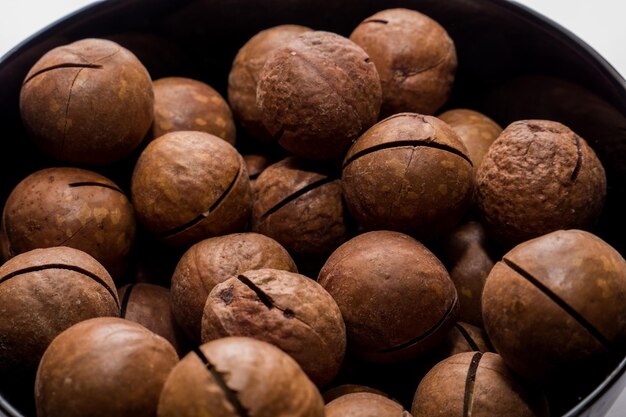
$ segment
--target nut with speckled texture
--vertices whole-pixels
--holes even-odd
[[[457,134],[468,150],[468,155],[473,164],[475,171],[479,167],[489,147],[497,138],[502,133],[502,128],[490,118],[479,112],[467,109],[455,109],[444,112],[437,117],[448,124]]]
[[[389,398],[385,393],[377,389],[362,385],[352,384],[344,384],[335,387],[328,390],[323,393],[323,397],[326,404],[338,398],[349,394],[358,393],[368,393],[375,394]]]
[[[224,417],[254,416],[259,417],[324,417],[324,405],[321,395],[315,386],[292,358],[274,346],[264,342],[244,337],[227,337],[201,345],[197,352],[190,353],[172,370],[160,396],[157,417],[195,417],[199,415],[208,415]]]
[[[443,260],[456,287],[460,305],[460,320],[482,327],[482,317],[481,298],[485,281],[495,262],[491,254],[485,230],[481,224],[474,221],[470,221],[455,228],[446,239],[444,243],[444,255]]]
[[[8,258],[33,249],[57,246],[69,246],[86,252],[98,260],[116,280],[128,266],[135,239],[136,225],[132,206],[120,188],[110,180],[94,172],[75,168],[48,168],[29,175],[16,186],[8,198],[3,211],[2,224],[2,238],[6,243]]]
[[[507,127],[489,149],[477,172],[477,200],[488,232],[498,241],[505,245],[511,246],[524,241],[559,229],[590,228],[602,212],[606,193],[606,178],[603,166],[585,140],[565,126],[557,122],[541,120],[525,120],[512,123]]]
[[[268,237],[254,233],[241,233],[207,239],[189,248],[179,261],[171,280],[172,311],[176,320],[193,340],[199,341],[201,336],[201,323],[204,305],[209,294],[216,285],[249,270],[268,268],[297,272],[297,267],[287,251],[276,241]]]
[[[152,128],[152,137],[156,138],[174,131],[202,131],[219,137],[234,145],[236,138],[236,129],[231,111],[226,101],[217,91],[205,83],[192,79],[180,77],[168,77],[153,81],[154,97],[154,122]]]
[[[313,163],[293,157],[289,157],[266,168],[256,182],[256,194],[251,221],[252,230],[271,237],[276,240],[292,253],[303,255],[325,255],[336,249],[347,238],[346,214],[342,199],[341,180],[332,175],[332,170],[317,163]]]
[[[24,126],[39,147],[54,158],[74,163],[103,165],[123,158],[139,145],[148,131],[153,119],[153,93],[151,79],[146,69],[130,51],[113,42],[101,39],[85,39],[48,51],[29,71],[22,86],[20,97],[20,111]]]
[[[343,37],[329,32],[313,31],[302,34],[284,46],[275,50],[266,62],[261,73],[257,89],[257,100],[264,126],[275,140],[285,149],[306,159],[323,160],[337,160],[342,158],[350,145],[361,133],[375,123],[378,117],[382,96],[378,74],[374,65],[364,51],[358,45]]]
[[[119,316],[120,310],[117,291],[113,282],[106,270],[94,258],[83,252],[66,246],[34,250],[18,255],[5,263],[0,268],[0,374],[5,375],[9,372],[29,372],[35,368],[49,343],[60,333],[74,324],[90,318],[104,316]]]
[[[237,119],[248,133],[255,138],[268,143],[272,138],[263,125],[256,97],[258,83],[263,66],[275,48],[281,47],[301,34],[313,30],[307,27],[296,25],[280,25],[262,31],[253,36],[238,52],[234,59],[228,80],[228,100]]]
[[[138,219],[146,229],[166,243],[175,246],[187,246],[209,237],[245,230],[252,207],[252,194],[245,164],[240,154],[227,142],[211,134],[195,131],[180,131],[166,134],[151,142],[139,157],[132,176],[131,195]]]
[[[157,285],[142,283],[124,285],[118,291],[121,307],[121,318],[136,322],[169,341],[178,353],[180,355],[187,354],[190,343],[174,319],[171,309],[170,293],[168,289]]]
[[[551,380],[570,374],[578,379],[582,369],[596,367],[611,355],[622,359],[626,346],[626,262],[618,252],[596,236],[580,230],[554,232],[518,245],[504,256],[493,268],[486,282],[483,295],[483,315],[485,328],[493,345],[511,369],[526,378],[545,380]]]
[[[228,336],[241,336],[252,337],[275,345],[294,358],[309,377],[319,388],[326,385],[337,375],[345,353],[346,341],[345,328],[339,308],[331,296],[316,282],[300,274],[274,269],[261,269],[242,273],[215,286],[207,298],[202,319],[202,343]]]
[[[260,175],[267,167],[271,165],[271,161],[267,156],[253,154],[243,155],[244,162],[245,161],[250,180],[251,187],[254,193],[256,193],[256,181]]]
[[[96,318],[79,323],[60,334],[48,347],[39,366],[35,387],[35,394],[38,417],[64,416],[69,417],[106,417],[154,417],[159,395],[168,374],[178,361],[176,352],[169,342],[140,325],[127,320],[116,318]]]
[[[380,77],[383,94],[383,101],[381,112],[384,116],[402,112],[412,112],[428,114],[434,114],[449,98],[454,80],[457,64],[456,50],[453,42],[443,27],[427,16],[416,11],[404,9],[389,9],[377,13],[364,20],[350,35],[350,39],[363,48],[376,66]]]
[[[437,364],[421,381],[415,394],[411,412],[416,417],[447,416],[451,417],[478,416],[543,417],[548,417],[547,404],[542,394],[527,386],[507,368],[499,355],[492,353],[468,352],[455,355]]]
[[[470,206],[472,199],[474,173],[466,149],[454,131],[446,124],[435,117],[402,112],[378,123],[362,135],[351,147],[343,163],[342,185],[346,202],[350,212],[363,227],[370,230],[380,229],[401,231],[421,239],[432,239],[443,236],[458,222]]]
[[[369,392],[358,392],[356,393],[350,393],[337,398],[325,405],[325,417],[344,417],[348,416],[371,417],[412,417],[410,413],[403,408],[400,404],[384,396]]]
[[[415,358],[441,342],[458,317],[458,302],[454,286],[441,262],[425,247],[414,239],[401,233],[386,231],[376,231],[357,236],[342,245],[330,256],[320,272],[318,281],[333,297],[339,306],[346,326],[349,350],[363,359],[376,362],[395,362]]]

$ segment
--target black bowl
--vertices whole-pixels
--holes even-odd
[[[92,5],[55,23],[19,45],[0,60],[0,106],[4,143],[0,158],[0,203],[20,180],[34,170],[51,164],[28,141],[20,121],[18,103],[20,85],[27,71],[42,54],[54,47],[87,37],[102,37],[114,40],[135,52],[155,78],[170,75],[186,76],[204,80],[225,95],[227,78],[231,63],[238,49],[259,30],[279,24],[294,23],[348,35],[361,20],[381,9],[399,7],[416,9],[434,18],[446,28],[456,43],[459,59],[458,73],[452,97],[446,108],[466,107],[485,112],[503,125],[519,119],[539,118],[557,120],[569,126],[590,143],[604,164],[608,181],[607,207],[595,232],[624,254],[626,247],[626,140],[626,84],[616,71],[585,43],[553,22],[522,6],[503,0],[349,0],[335,1],[301,0],[111,0]],[[603,416],[626,385],[625,359],[594,389],[567,412],[568,416]],[[33,412],[11,393],[21,384],[0,375],[0,416],[20,416],[10,402],[26,414]],[[132,165],[132,157],[102,171],[126,187]],[[560,411],[571,408],[572,403],[565,402]]]

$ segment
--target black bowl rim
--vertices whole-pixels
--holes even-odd
[[[512,0],[485,0],[515,13],[537,26],[559,41],[577,50],[580,58],[597,68],[615,89],[621,100],[621,110],[626,109],[626,80],[607,60],[588,44],[568,29],[558,23],[527,6]],[[0,69],[8,64],[14,59],[27,47],[49,36],[51,32],[61,30],[75,20],[104,10],[108,11],[117,4],[128,6],[128,0],[97,0],[78,9],[51,23],[20,42],[0,57]],[[626,371],[626,358],[624,358],[616,368],[604,379],[602,383],[566,414],[563,417],[574,417],[579,415],[590,407],[606,393],[616,381],[620,379]],[[23,417],[20,413],[7,402],[0,393],[0,417]]]

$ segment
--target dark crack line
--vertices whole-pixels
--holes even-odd
[[[111,288],[105,281],[95,274],[89,271],[74,265],[57,264],[48,264],[28,267],[19,269],[1,277],[0,278],[0,284],[4,283],[11,279],[21,275],[26,274],[31,272],[42,271],[50,269],[58,269],[74,271],[84,275],[99,283],[109,292],[119,308],[120,306],[115,288]]]
[[[134,288],[136,284],[130,284],[127,288],[121,301],[121,310],[120,314],[121,318],[125,318],[128,305],[131,293]]]
[[[574,134],[575,141],[577,149],[577,159],[576,164],[570,178],[571,181],[575,181],[577,178],[579,174],[581,168],[582,162],[582,150],[580,142],[578,135]]]
[[[283,207],[307,193],[317,188],[334,181],[338,178],[329,177],[325,177],[309,184],[288,196],[269,209],[259,217],[262,221]]]
[[[64,153],[64,147],[67,134],[68,124],[68,119],[69,111],[72,95],[73,89],[76,82],[84,67],[78,71],[74,77],[70,86],[69,91],[65,112],[64,126],[60,154],[63,155]]]
[[[68,242],[74,238],[77,234],[83,230],[89,225],[96,221],[96,220],[97,219],[93,218],[80,227],[73,233],[63,241],[57,245],[55,246],[63,246]]]
[[[365,20],[362,24],[372,23],[387,24],[388,24],[388,21],[383,19],[368,19],[370,20]]]
[[[506,258],[501,259],[504,264],[528,281],[549,298],[568,314],[584,328],[602,345],[605,350],[614,355],[617,354],[617,350],[609,340],[605,338],[603,334],[598,330],[573,308],[541,282],[518,265]]]
[[[160,238],[167,238],[183,232],[191,228],[202,221],[215,211],[223,201],[229,194],[239,179],[242,173],[241,164],[237,173],[227,188],[213,204],[209,208],[209,209],[199,215],[190,221],[172,229],[156,234]]]
[[[117,187],[116,186],[103,183],[95,182],[86,181],[82,182],[76,182],[68,184],[70,188],[83,187],[90,186],[107,188],[118,192],[123,194],[123,191]]]
[[[85,69],[83,68],[96,69],[102,69],[103,67],[102,65],[94,64],[69,63],[68,63],[62,63],[64,64],[59,64],[44,68],[36,72],[26,79],[23,83],[23,86],[34,78],[44,73],[54,70],[64,68],[78,68]]]
[[[419,343],[429,337],[438,330],[441,326],[448,318],[456,306],[458,302],[458,298],[456,296],[454,300],[450,305],[438,322],[419,336],[397,345],[390,347],[378,350],[379,353],[385,353],[396,352],[404,349]]]
[[[470,335],[468,331],[459,324],[455,324],[456,329],[459,331],[473,351],[481,351],[481,350],[478,345],[473,339]]]
[[[259,299],[268,309],[272,309],[274,307],[274,303],[271,297],[267,294],[247,277],[244,275],[238,275],[237,279],[243,284],[252,290],[256,294]]]
[[[476,352],[473,356],[470,363],[466,379],[464,395],[463,406],[463,417],[471,417],[472,413],[474,393],[475,383],[476,376],[479,364],[483,354],[480,352]]]
[[[209,360],[200,349],[196,347],[194,351],[198,357],[202,362],[226,397],[228,401],[234,408],[237,414],[241,417],[249,417],[249,413],[241,403],[236,392],[227,385],[224,375],[219,371],[216,368]]]
[[[412,139],[402,140],[382,143],[357,152],[354,154],[344,162],[342,169],[344,169],[354,161],[364,156],[381,150],[405,147],[427,147],[442,150],[459,156],[473,166],[469,158],[458,150],[445,144],[441,144],[431,141]]]

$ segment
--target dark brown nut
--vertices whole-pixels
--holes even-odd
[[[482,327],[482,316],[481,299],[485,281],[495,262],[489,250],[486,233],[482,225],[477,222],[471,221],[455,228],[445,241],[444,246],[444,262],[456,287],[460,305],[460,320]]]
[[[296,417],[324,417],[324,404],[321,396],[315,386],[292,358],[274,346],[264,342],[244,337],[229,337],[210,342],[199,347],[198,352],[192,352],[182,359],[169,375],[161,394],[157,413],[158,417],[194,417],[208,413],[213,416],[228,417],[240,417],[244,416],[267,417],[285,416]]]
[[[380,229],[395,230],[410,234],[420,239],[431,239],[442,236],[456,224],[470,206],[472,199],[474,173],[466,149],[452,129],[436,118],[412,113],[405,113],[392,116],[378,123],[361,136],[350,149],[343,163],[342,186],[349,211],[364,228],[372,230]]]
[[[324,160],[341,159],[352,142],[366,129],[375,123],[378,117],[382,96],[378,75],[374,66],[365,52],[358,45],[343,37],[329,32],[313,31],[302,34],[284,46],[275,50],[262,69],[257,89],[257,100],[263,123],[270,134],[283,148],[306,159]]]
[[[68,162],[103,165],[123,158],[139,145],[148,131],[153,119],[153,93],[151,79],[146,69],[130,51],[113,42],[101,39],[84,39],[49,51],[29,71],[22,86],[20,97],[20,112],[26,129],[40,148],[53,157]]]
[[[171,343],[179,355],[186,354],[188,351],[189,342],[175,320],[171,311],[171,306],[170,293],[168,289],[157,285],[142,283],[124,285],[118,290],[121,306],[121,317],[140,324],[156,334],[164,338]]]
[[[201,334],[201,323],[204,305],[209,294],[216,285],[249,270],[268,268],[297,272],[297,268],[289,254],[281,245],[271,238],[255,233],[241,233],[207,239],[191,247],[181,258],[171,279],[172,310],[175,318],[188,335],[195,341],[199,341]]]
[[[437,345],[443,339],[458,317],[458,302],[454,286],[441,262],[422,244],[408,236],[397,232],[377,231],[357,236],[339,247],[329,258],[320,272],[318,281],[333,297],[339,306],[345,323],[350,351],[363,359],[379,362],[394,362],[414,358]]]
[[[34,370],[48,345],[57,335],[74,324],[93,317],[110,316],[119,316],[120,307],[115,285],[106,270],[92,257],[81,251],[66,246],[34,250],[18,255],[0,266],[0,374]]]
[[[248,133],[256,139],[267,142],[273,139],[263,125],[256,98],[257,86],[263,66],[274,49],[281,47],[301,34],[313,30],[307,27],[295,25],[281,25],[261,31],[251,38],[239,51],[234,59],[228,80],[228,100],[237,119]]]
[[[523,241],[560,229],[585,228],[591,227],[602,211],[606,192],[606,179],[604,169],[593,151],[584,140],[564,125],[553,121],[535,120],[526,120],[513,123],[507,127],[489,149],[477,173],[477,200],[488,231],[497,240],[503,244],[512,246]]]
[[[447,123],[457,134],[467,149],[469,157],[473,164],[475,171],[479,167],[485,154],[490,146],[502,132],[502,128],[495,122],[484,114],[468,109],[455,109],[444,112],[437,117]]]
[[[400,404],[384,396],[369,392],[357,392],[344,395],[328,403],[325,407],[325,417],[344,417],[348,416],[371,417],[413,417]]]
[[[599,238],[587,232],[576,230],[554,232],[518,245],[504,256],[493,268],[486,282],[483,295],[483,313],[485,328],[494,347],[502,356],[508,366],[523,377],[535,379],[550,380],[566,373],[577,375],[588,366],[592,367],[611,354],[621,359],[626,347],[626,263],[620,254]]]
[[[458,354],[439,363],[424,377],[415,394],[411,411],[415,417],[448,416],[452,417],[477,416],[494,416],[531,417],[548,416],[547,404],[542,394],[524,386],[520,380],[507,368],[499,355],[491,353],[468,352]]]
[[[362,385],[350,384],[344,384],[339,386],[332,388],[324,392],[323,395],[324,402],[327,404],[334,400],[338,398],[349,394],[358,393],[368,393],[380,395],[388,398],[387,394],[377,389]]]
[[[219,93],[207,84],[193,79],[178,77],[166,77],[153,82],[154,96],[154,122],[152,128],[152,137],[156,138],[174,131],[201,131],[212,134],[225,140],[233,146],[236,142],[236,129],[231,111],[227,103]]]
[[[111,417],[155,417],[159,396],[168,374],[178,361],[178,357],[173,347],[163,338],[136,323],[118,318],[96,318],[76,324],[56,337],[46,351],[38,369],[35,387],[35,395],[38,417],[64,416],[69,417]]]
[[[252,206],[252,196],[247,171],[242,157],[230,144],[211,134],[194,131],[180,131],[166,134],[150,143],[139,157],[132,176],[131,195],[138,219],[144,227],[168,244],[176,246],[187,246],[209,237],[244,230],[248,221]]]
[[[382,114],[386,116],[402,112],[410,112],[433,114],[446,102],[450,95],[457,65],[457,58],[454,43],[443,27],[427,16],[416,11],[404,9],[389,9],[377,13],[364,20],[350,35],[350,39],[362,47],[371,58],[379,73],[383,94]]]
[[[256,186],[256,194],[251,221],[253,231],[269,236],[276,240],[292,253],[304,255],[318,255],[327,254],[334,250],[345,240],[347,235],[346,216],[342,199],[341,180],[331,175],[330,171],[316,164],[293,157],[289,157],[268,167],[259,177]]]
[[[294,358],[301,368],[318,387],[324,386],[336,376],[343,361],[346,345],[346,333],[340,310],[333,298],[316,282],[300,274],[274,269],[261,269],[243,273],[215,286],[207,298],[202,319],[202,343],[228,336],[247,336],[273,344]]]
[[[59,246],[68,246],[84,251],[100,262],[114,278],[118,278],[128,265],[135,238],[136,226],[132,206],[120,188],[110,180],[94,172],[75,168],[50,168],[35,172],[20,182],[10,194],[4,208],[2,220],[2,237],[6,242],[9,258],[32,249]]]
[[[457,322],[449,332],[442,343],[433,351],[433,356],[440,361],[451,356],[461,353],[468,352],[481,352],[483,353],[492,351],[487,340],[487,336],[481,328],[462,322]]]
[[[251,186],[253,193],[256,193],[256,181],[261,173],[269,166],[272,164],[269,158],[261,155],[248,154],[250,155],[242,155],[246,165],[249,176]]]

